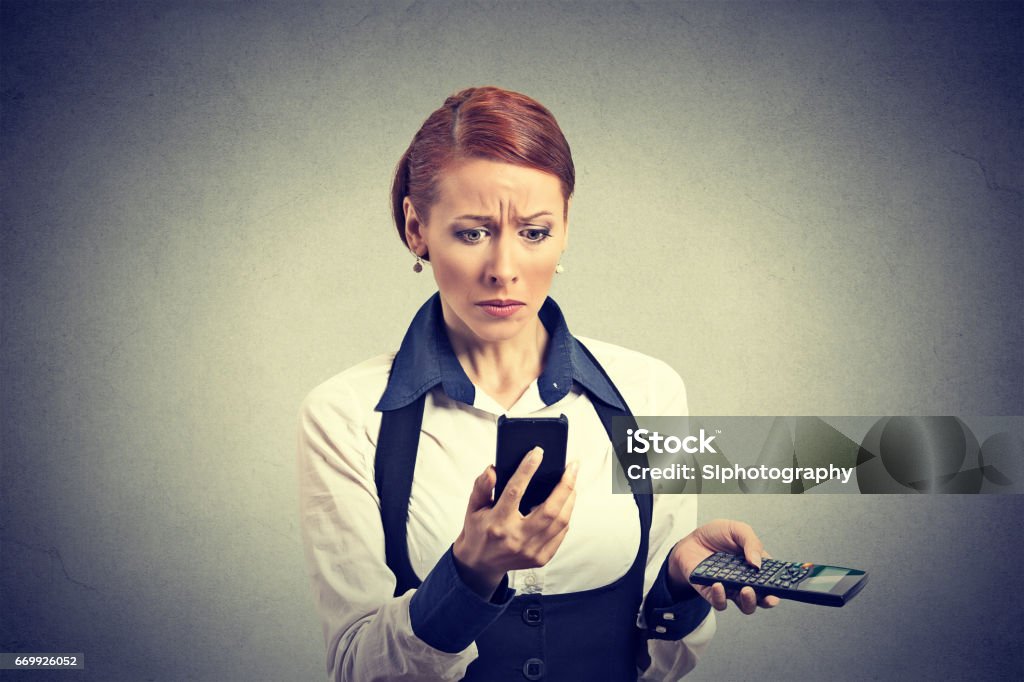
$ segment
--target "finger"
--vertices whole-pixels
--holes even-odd
[[[507,516],[518,512],[520,500],[523,496],[532,477],[539,467],[543,456],[543,450],[539,447],[535,447],[525,456],[505,487],[500,497],[496,502],[494,508],[499,514]]]
[[[742,588],[738,594],[734,597],[734,601],[743,613],[747,615],[753,614],[756,610],[757,606],[757,599],[755,591],[751,587],[747,586]]]
[[[775,596],[769,595],[759,600],[758,605],[762,608],[772,608],[776,606],[780,603],[780,599]]]
[[[526,517],[532,521],[537,521],[544,526],[549,525],[562,515],[563,509],[570,497],[574,498],[575,486],[579,464],[577,460],[566,467],[561,479],[543,504],[536,507]],[[569,513],[571,514],[571,507]]]
[[[491,505],[491,499],[496,480],[496,473],[494,465],[488,467],[475,479],[468,505],[468,514]]]
[[[711,587],[710,602],[714,608],[719,611],[724,611],[727,607],[727,600],[725,586],[721,583],[716,583]]]
[[[747,562],[752,565],[760,568],[762,558],[764,554],[764,549],[763,545],[752,528],[748,524],[740,522],[732,522],[730,529],[730,533],[735,543],[743,549],[744,555]]]
[[[532,537],[531,542],[546,544],[550,538],[562,531],[569,523],[575,504],[577,495],[574,489],[568,497],[560,510],[548,516],[544,508],[538,507],[531,511],[524,523],[524,531]]]
[[[548,540],[540,549],[537,554],[541,561],[541,565],[546,564],[553,557],[564,540],[569,530],[569,526],[565,525],[561,530]]]

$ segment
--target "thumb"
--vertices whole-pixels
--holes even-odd
[[[734,540],[742,547],[746,561],[750,564],[759,568],[761,567],[764,550],[763,544],[749,525],[745,523],[735,523],[732,532]]]
[[[468,505],[468,512],[473,512],[491,506],[493,490],[496,482],[496,473],[493,465],[488,467],[475,479]]]

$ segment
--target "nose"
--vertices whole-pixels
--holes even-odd
[[[519,276],[515,241],[504,234],[500,234],[492,242],[490,258],[485,272],[488,283],[497,286],[505,286],[518,281]]]

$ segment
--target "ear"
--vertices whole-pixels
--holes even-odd
[[[408,248],[415,254],[420,257],[425,257],[427,254],[427,246],[425,236],[425,226],[421,221],[409,197],[407,195],[403,200],[403,209],[405,220],[405,235]]]

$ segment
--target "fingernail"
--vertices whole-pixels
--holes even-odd
[[[569,463],[569,473],[574,476],[578,473],[579,467],[579,461],[577,460]]]
[[[531,461],[534,463],[539,463],[543,456],[543,449],[538,446],[532,450],[531,455]]]

